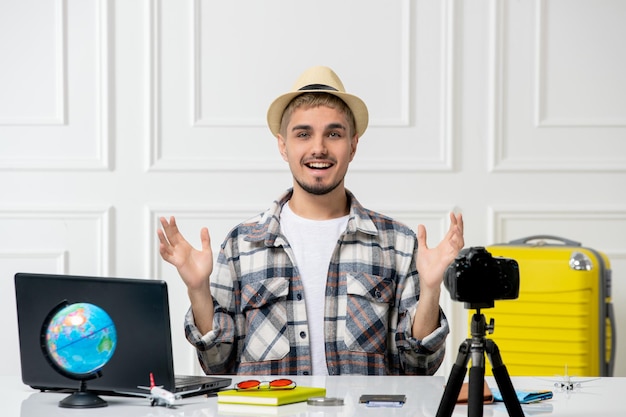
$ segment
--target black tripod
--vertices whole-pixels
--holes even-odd
[[[450,417],[456,404],[467,370],[467,365],[471,354],[472,364],[469,375],[468,408],[468,417],[483,417],[483,402],[485,363],[484,355],[487,354],[491,363],[493,374],[503,398],[506,408],[510,417],[525,417],[505,365],[502,361],[497,345],[491,340],[485,338],[486,332],[492,333],[494,328],[493,318],[487,327],[484,315],[480,313],[480,308],[476,308],[476,313],[472,316],[471,327],[471,338],[466,339],[460,346],[456,362],[453,366],[437,412],[436,417]]]

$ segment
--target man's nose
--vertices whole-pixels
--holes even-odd
[[[312,139],[312,153],[315,155],[326,155],[327,153],[326,139],[324,135],[314,135]]]

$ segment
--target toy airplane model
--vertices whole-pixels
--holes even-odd
[[[568,368],[565,364],[565,370],[564,375],[561,375],[559,380],[548,380],[555,383],[554,384],[555,387],[562,391],[571,392],[577,389],[581,388],[582,384],[588,382],[600,379],[600,378],[577,379],[573,379],[576,377],[568,375]]]
[[[201,388],[181,392],[173,393],[165,389],[161,386],[156,386],[153,374],[150,372],[150,386],[138,386],[138,388],[147,390],[150,392],[145,394],[134,392],[121,392],[119,393],[135,396],[141,396],[149,399],[151,406],[164,406],[170,408],[174,407],[177,401],[181,399],[184,395],[199,391]]]

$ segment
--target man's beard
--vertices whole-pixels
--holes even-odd
[[[317,183],[310,185],[311,184],[306,184],[302,182],[295,178],[296,183],[306,192],[310,194],[317,195],[324,195],[329,193],[336,189],[342,182],[342,179],[333,184],[325,185],[321,183]]]

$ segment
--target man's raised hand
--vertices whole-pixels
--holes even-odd
[[[187,286],[189,291],[208,289],[209,278],[213,268],[213,255],[210,244],[210,236],[207,228],[202,228],[200,233],[201,241],[201,250],[195,249],[183,236],[180,232],[176,224],[175,218],[172,216],[169,221],[165,217],[161,217],[160,221],[162,228],[157,230],[157,234],[160,242],[159,249],[160,254],[163,259],[177,268],[179,274]]]

